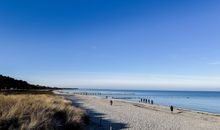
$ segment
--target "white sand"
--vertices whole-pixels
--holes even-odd
[[[113,106],[110,106],[109,100],[93,96],[84,96],[78,95],[74,97],[81,103],[81,105],[87,109],[91,109],[96,112],[106,114],[102,116],[104,119],[119,123],[126,123],[128,128],[123,129],[142,130],[220,130],[220,116],[189,111],[179,110],[175,110],[172,115],[168,107],[164,107],[155,105],[151,105],[142,103],[134,103],[123,101],[118,100],[114,100]]]

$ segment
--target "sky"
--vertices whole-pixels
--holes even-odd
[[[62,87],[99,88],[132,89],[161,89],[184,90],[220,90],[220,5],[220,1],[216,0],[184,0],[180,1],[174,0],[82,0],[36,0],[2,0],[0,3],[0,73],[12,77],[25,80],[31,83],[43,85]]]

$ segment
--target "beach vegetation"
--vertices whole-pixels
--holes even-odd
[[[70,101],[64,99],[64,97],[54,95],[44,94],[14,94],[8,95],[0,94],[0,129],[3,130],[59,130],[72,130],[83,129],[83,127],[87,118],[85,112],[79,108],[73,107]]]

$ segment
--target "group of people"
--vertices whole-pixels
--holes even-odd
[[[154,104],[154,101],[150,99],[141,98],[140,101],[141,102],[145,103]]]
[[[154,104],[153,100],[141,98],[140,102],[148,103],[153,104]],[[170,109],[171,113],[173,113],[174,109],[174,108],[171,104]],[[110,100],[110,104],[112,107],[113,103],[113,100]],[[106,98],[108,98],[107,95]]]

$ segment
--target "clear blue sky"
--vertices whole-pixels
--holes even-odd
[[[2,0],[0,3],[0,73],[34,83],[64,87],[87,87],[110,88],[151,89],[199,89],[201,88],[209,90],[216,89],[220,90],[220,1],[216,0],[119,0],[59,0],[53,0],[49,1],[45,0]]]

